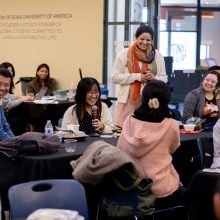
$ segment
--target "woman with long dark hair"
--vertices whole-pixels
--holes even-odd
[[[77,86],[76,92],[75,99],[76,104],[67,109],[64,115],[62,123],[62,128],[67,128],[67,125],[72,124],[80,124],[79,130],[84,132],[89,135],[94,132],[94,128],[98,133],[112,133],[113,126],[112,119],[108,106],[105,103],[101,102],[100,97],[101,93],[99,84],[97,80],[91,77],[85,77],[80,80]],[[92,115],[92,110],[93,106],[97,106],[97,119],[94,119]]]
[[[36,75],[35,79],[27,84],[27,93],[33,93],[36,95],[40,90],[42,86],[47,87],[47,90],[46,95],[53,95],[53,94],[56,89],[56,82],[54,79],[50,78],[50,70],[48,65],[44,63],[42,64],[40,64],[37,68]]]
[[[156,197],[155,207],[160,208],[169,207],[177,205],[185,205],[185,189],[181,184],[179,176],[172,163],[172,155],[180,145],[180,138],[179,127],[176,121],[171,116],[168,105],[171,99],[171,93],[167,84],[160,80],[150,80],[145,86],[142,92],[142,96],[139,105],[132,115],[128,116],[125,121],[118,142],[117,147],[129,154],[132,157],[143,167],[146,177],[153,179],[152,191]]]

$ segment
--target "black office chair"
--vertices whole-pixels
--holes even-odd
[[[202,137],[197,139],[197,143],[199,151],[200,163],[201,167],[200,167],[201,169],[208,168],[210,167],[213,161],[214,154],[213,137]]]
[[[25,219],[33,212],[38,209],[44,208],[48,208],[65,209],[78,211],[81,216],[88,220],[88,214],[87,201],[84,189],[82,185],[78,181],[70,179],[53,179],[49,180],[41,180],[23,183],[10,187],[8,195],[10,207],[10,220],[19,219]]]
[[[17,83],[21,82],[21,87],[22,95],[28,95],[26,94],[27,92],[27,86],[28,82],[29,82],[35,79],[35,77],[21,77],[20,76],[19,81],[18,81],[14,84],[19,84]]]
[[[171,115],[172,113],[172,118],[173,118],[178,121],[181,121],[181,116],[182,118],[180,111],[177,109],[170,109]]]

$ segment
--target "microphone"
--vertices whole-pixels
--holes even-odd
[[[95,105],[93,105],[92,108],[92,118],[93,120],[98,119],[98,112],[97,114],[98,107]]]
[[[98,119],[98,107],[95,105],[93,105],[92,108],[92,118],[93,120]],[[96,137],[99,136],[98,130],[97,132],[94,128],[92,133],[90,133],[91,138],[92,137]]]

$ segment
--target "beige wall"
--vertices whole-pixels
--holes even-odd
[[[47,63],[50,67],[51,76],[57,79],[59,83],[59,89],[68,89],[71,80],[74,80],[75,87],[80,79],[78,69],[82,67],[83,76],[92,76],[102,83],[102,56],[103,34],[103,0],[98,0],[94,1],[88,0],[40,0],[36,1],[32,0],[8,0],[1,2],[0,13],[0,43],[1,47],[0,58],[0,63],[5,61],[10,62],[14,65],[16,73],[15,82],[22,76],[35,76],[37,66],[42,63]],[[16,94],[21,93],[20,84],[16,84]],[[60,18],[54,18],[55,14],[65,14]]]

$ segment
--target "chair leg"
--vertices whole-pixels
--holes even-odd
[[[1,219],[4,220],[5,220],[5,214],[3,210],[2,209],[1,215]]]
[[[96,217],[96,220],[100,219],[99,218],[99,214],[100,210],[99,212],[100,206],[101,205],[98,205]]]

